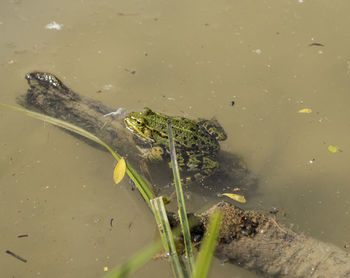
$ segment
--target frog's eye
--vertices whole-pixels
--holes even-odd
[[[141,121],[137,120],[136,122],[139,126],[141,123]]]

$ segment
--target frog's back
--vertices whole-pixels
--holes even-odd
[[[216,151],[219,149],[219,145],[216,139],[212,136],[201,126],[197,124],[197,122],[186,118],[178,117],[170,117],[169,121],[170,120],[176,140],[184,146],[190,149],[204,149]]]

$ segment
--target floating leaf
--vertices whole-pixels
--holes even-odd
[[[122,157],[118,162],[116,165],[114,169],[113,176],[114,181],[116,184],[120,183],[124,176],[126,171],[126,164],[124,158]]]
[[[305,108],[301,109],[297,112],[300,113],[307,114],[312,113],[312,109],[310,108]]]
[[[340,151],[342,150],[338,147],[334,145],[329,145],[328,147],[328,151],[332,153],[342,152]]]
[[[246,200],[244,196],[236,194],[230,193],[224,193],[220,195],[226,196],[238,202],[242,203],[246,203]]]

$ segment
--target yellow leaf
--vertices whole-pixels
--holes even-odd
[[[300,113],[302,113],[307,114],[312,113],[312,109],[310,108],[303,108],[305,109],[301,109],[297,112]]]
[[[246,203],[246,200],[244,196],[236,194],[230,193],[223,193],[222,195],[226,196],[238,202],[242,203]]]
[[[334,145],[329,145],[328,147],[328,151],[332,153],[342,152],[340,151],[342,150],[338,147]]]
[[[120,183],[124,176],[126,171],[126,164],[124,158],[121,158],[116,165],[114,169],[113,176],[114,181],[116,184]]]

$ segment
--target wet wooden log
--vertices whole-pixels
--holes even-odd
[[[202,233],[207,225],[209,216],[216,210],[220,210],[223,215],[223,225],[220,232],[218,245],[216,249],[216,256],[228,262],[236,264],[269,277],[289,277],[293,278],[316,277],[350,277],[350,257],[349,253],[331,244],[321,242],[305,235],[296,233],[280,224],[271,216],[252,211],[244,211],[226,202],[220,202],[212,208],[196,216],[199,223],[193,230],[197,233]],[[70,89],[54,76],[46,73],[35,72],[25,75],[30,87],[26,94],[18,98],[18,103],[28,108],[59,119],[72,123],[89,131],[97,136],[123,156],[135,161],[139,160],[134,143],[129,133],[125,131],[120,117],[104,117],[115,110],[97,101],[81,96]],[[256,181],[250,177],[249,172],[238,157],[229,153],[221,152],[219,157],[223,162],[219,174],[215,181],[229,180],[234,184],[244,184],[252,190]]]
[[[262,274],[269,277],[279,277],[298,278],[315,277],[320,278],[333,277],[337,277],[341,278],[350,277],[350,253],[335,246],[295,232],[281,225],[271,216],[259,213],[255,211],[244,211],[232,205],[225,202],[220,202],[210,209],[200,215],[200,221],[206,227],[209,215],[218,210],[222,212],[223,216],[223,225],[219,237],[219,243],[216,249],[216,256],[224,260]]]

